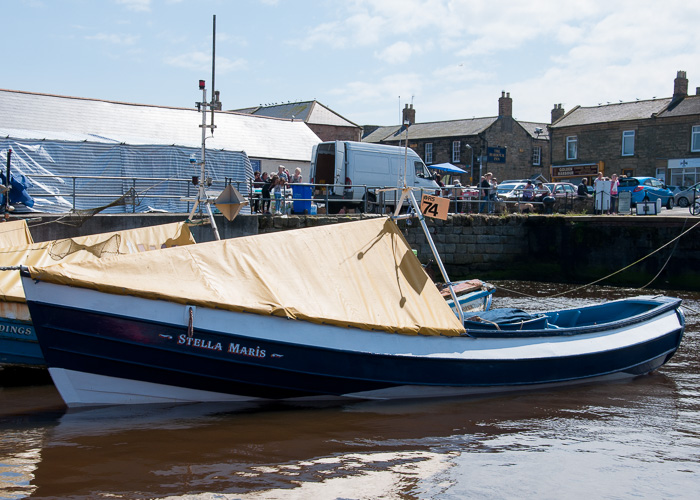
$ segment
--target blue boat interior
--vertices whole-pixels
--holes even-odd
[[[468,334],[480,331],[489,332],[515,332],[520,331],[527,332],[549,330],[553,334],[564,334],[563,330],[575,328],[593,327],[604,325],[609,327],[612,323],[630,321],[650,313],[656,309],[663,310],[677,307],[679,300],[662,297],[621,300],[579,308],[537,313],[529,313],[520,309],[512,308],[498,308],[481,312],[464,320],[464,324]]]

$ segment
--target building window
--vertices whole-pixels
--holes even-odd
[[[425,146],[425,164],[429,164],[433,163],[433,144],[431,143],[426,143]]]
[[[635,138],[635,131],[623,131],[622,136],[622,156],[634,156]]]
[[[693,126],[692,128],[691,147],[691,151],[694,152],[700,152],[700,125],[698,126]]]
[[[541,165],[541,147],[539,146],[535,146],[533,147],[532,158],[532,163],[535,167]]]
[[[455,163],[459,163],[460,161],[460,145],[461,145],[460,141],[453,141],[452,148],[452,162]]]
[[[566,139],[566,159],[569,160],[577,159],[577,136],[568,136]]]

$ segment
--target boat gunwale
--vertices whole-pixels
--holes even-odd
[[[642,296],[628,298],[579,308],[602,306],[607,306],[615,303],[628,302],[636,300],[640,302],[656,302],[656,305],[647,311],[633,316],[599,324],[543,329],[515,330],[499,330],[466,328],[466,333],[461,335],[479,338],[524,338],[547,337],[558,337],[573,336],[599,332],[607,330],[615,330],[628,326],[646,322],[671,310],[677,311],[681,307],[682,299],[664,296]],[[682,328],[685,322],[682,314],[678,317]],[[576,308],[554,311],[557,312],[575,310]]]

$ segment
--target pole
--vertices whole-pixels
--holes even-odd
[[[425,221],[425,217],[420,210],[420,207],[411,189],[405,188],[404,193],[407,193],[411,204],[422,228],[430,247],[436,262],[442,274],[444,281],[447,285],[454,304],[457,311],[457,315],[462,325],[464,325],[464,313],[456,295],[452,282],[450,280],[441,258]],[[402,196],[402,202],[404,197]]]
[[[212,99],[210,107],[211,109],[211,128],[212,136],[215,128],[214,121],[214,113],[217,108],[218,110],[218,94],[215,87],[215,49],[216,27],[216,14],[213,17],[213,24],[212,47],[212,91]]]
[[[216,15],[213,15],[213,29],[212,52],[212,98],[214,97],[215,85],[215,48],[216,26]],[[212,116],[213,118],[213,112]],[[213,111],[213,107],[212,110]]]
[[[9,200],[11,185],[11,161],[12,149],[10,148],[8,149],[7,158],[6,183],[5,198],[5,211],[8,212],[10,211],[10,204]]]

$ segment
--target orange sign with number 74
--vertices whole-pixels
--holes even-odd
[[[420,209],[424,216],[433,218],[437,218],[446,221],[449,209],[450,199],[424,194],[421,200],[421,205]]]

